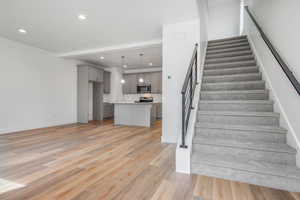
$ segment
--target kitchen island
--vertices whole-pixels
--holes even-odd
[[[138,102],[139,103],[131,102],[118,102],[114,103],[114,124],[117,125],[139,126],[150,127],[155,122],[156,118],[156,108],[155,103],[149,102],[142,102],[144,103]]]

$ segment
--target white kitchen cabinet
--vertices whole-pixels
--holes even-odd
[[[125,81],[125,83],[123,85],[123,94],[136,94],[137,92],[137,83],[138,75],[136,74],[124,74],[123,77]]]
[[[162,72],[146,72],[144,73],[128,74],[124,74],[123,77],[125,81],[125,82],[123,85],[123,94],[137,94],[137,85],[140,84],[151,84],[151,89],[153,94],[161,94],[162,92]],[[143,83],[139,82],[139,78],[140,80],[141,78],[145,81]]]
[[[110,103],[104,103],[104,111],[103,118],[105,119],[112,118],[114,115],[114,104]]]
[[[111,72],[105,71],[104,72],[103,78],[104,88],[104,94],[108,94],[110,93],[111,81]]]
[[[103,82],[103,70],[97,69],[93,67],[88,67],[89,73],[89,81],[99,82]]]
[[[143,78],[144,76],[144,83],[147,84],[151,84],[152,86],[153,73],[144,73]]]
[[[150,75],[152,93],[155,94],[161,94],[162,92],[162,73],[160,72],[153,72],[148,74]]]
[[[157,103],[156,106],[157,106],[156,109],[156,119],[162,119],[162,103]]]

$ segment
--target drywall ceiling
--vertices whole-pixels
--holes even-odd
[[[223,4],[234,3],[238,3],[242,1],[243,0],[208,0],[208,7],[213,7]]]
[[[37,47],[60,54],[74,51],[91,49],[123,44],[145,41],[161,39],[162,35],[162,24],[188,20],[198,17],[196,0],[94,0],[6,0],[2,0],[0,8],[0,35],[9,39],[19,41]],[[87,16],[86,21],[79,21],[77,17],[79,13]],[[23,35],[16,31],[20,28],[26,29],[28,33]]]
[[[124,48],[120,49],[110,50],[94,53],[85,54],[66,57],[85,61],[94,64],[100,65],[104,67],[121,67],[125,70],[134,69],[145,69],[162,68],[162,44],[156,44],[154,45],[143,46],[128,48]],[[140,54],[144,54],[141,58]],[[120,58],[124,55],[124,59]],[[126,64],[126,68],[122,67]],[[101,59],[102,56],[105,59]]]

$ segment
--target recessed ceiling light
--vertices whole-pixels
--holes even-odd
[[[127,65],[125,64],[122,66],[125,68],[127,68]]]
[[[104,56],[101,56],[100,59],[103,60],[105,59]]]
[[[24,29],[20,28],[19,30],[18,28],[18,32],[22,34],[26,34],[28,32]]]
[[[153,63],[151,62],[150,61],[149,66],[153,66]]]
[[[123,79],[121,79],[121,83],[124,84],[125,82],[125,80]]]
[[[86,15],[80,14],[79,13],[78,18],[81,22],[82,21],[86,20],[87,16],[86,18]]]

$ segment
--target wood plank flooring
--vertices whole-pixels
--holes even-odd
[[[36,200],[42,199],[49,200],[69,199],[76,200],[175,200],[300,200],[300,194],[283,191],[236,182],[208,177],[175,173],[175,146],[170,144],[160,144],[161,130],[161,122],[159,121],[151,128],[115,126],[108,120],[101,123],[97,122],[92,122],[86,125],[80,125],[76,124],[0,135],[0,200],[25,200],[29,199]]]

